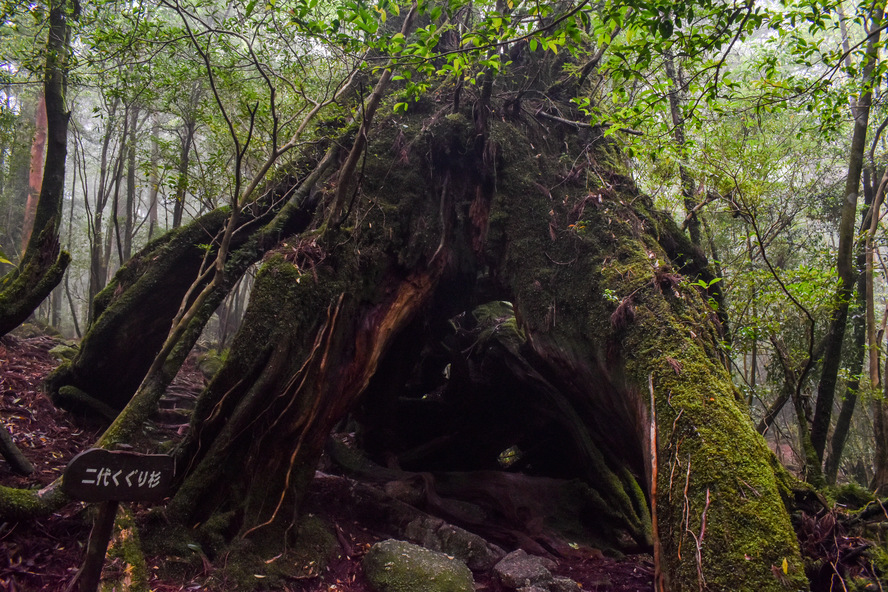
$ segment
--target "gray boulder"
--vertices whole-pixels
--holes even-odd
[[[539,557],[527,554],[524,550],[520,549],[506,555],[499,563],[494,566],[494,571],[501,583],[508,588],[516,589],[524,587],[536,586],[548,589],[548,585],[554,578],[547,565],[552,563]]]
[[[577,592],[581,590],[578,584],[573,579],[552,575],[551,570],[555,568],[555,563],[548,559],[527,554],[524,550],[519,549],[507,555],[498,563],[494,567],[494,572],[499,580],[505,587],[517,590],[519,592]]]

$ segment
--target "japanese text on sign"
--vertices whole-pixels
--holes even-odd
[[[161,473],[158,471],[152,471],[149,478],[149,471],[131,470],[125,477],[121,477],[123,470],[112,471],[110,468],[104,467],[102,468],[87,468],[85,471],[86,475],[95,474],[95,479],[85,479],[81,480],[81,484],[93,484],[106,487],[110,485],[117,486],[124,482],[127,487],[147,487],[152,488],[156,487],[160,482]]]
[[[175,467],[173,458],[165,455],[150,455],[121,451],[109,451],[101,449],[92,449],[76,455],[68,465],[64,474],[63,487],[67,494],[76,499],[84,501],[160,501],[169,494]]]

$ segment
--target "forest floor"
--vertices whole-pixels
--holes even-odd
[[[45,486],[61,475],[68,461],[76,454],[89,448],[101,433],[102,425],[83,423],[67,413],[56,409],[40,389],[42,378],[60,362],[50,351],[61,342],[53,337],[40,335],[31,337],[6,336],[0,339],[0,429],[7,429],[18,446],[34,466],[35,472],[26,477],[15,475],[5,461],[0,458],[0,485],[29,488]],[[48,517],[23,523],[0,522],[0,590],[11,592],[62,592],[67,590],[82,562],[91,526],[91,507],[82,503],[73,503]],[[319,508],[336,527],[343,552],[321,574],[295,581],[280,589],[296,592],[366,592],[370,590],[363,576],[360,560],[363,554],[380,536],[349,516],[342,515],[336,507]],[[562,558],[555,572],[578,582],[585,592],[640,592],[652,589],[653,567],[650,556],[641,555],[617,560],[597,555]],[[175,570],[161,569],[165,558],[148,556],[149,587],[156,592],[189,592],[203,590],[225,590],[224,582],[220,583],[213,565],[208,562],[196,573],[185,572],[177,582],[159,576]],[[196,397],[205,382],[195,364],[187,364],[168,392],[167,407],[179,407],[177,402]],[[161,414],[154,427],[172,436],[182,432],[186,426],[174,410]],[[476,576],[476,589],[494,592],[505,590],[489,574]],[[124,567],[120,560],[108,558],[105,565],[105,575],[120,573]],[[139,514],[147,509],[137,505],[134,509]]]

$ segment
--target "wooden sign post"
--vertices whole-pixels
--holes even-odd
[[[110,451],[102,449],[90,449],[75,456],[66,467],[63,478],[62,490],[72,498],[88,502],[100,502],[99,512],[90,535],[85,560],[75,579],[79,581],[79,592],[95,592],[99,584],[101,572],[111,535],[119,501],[148,501],[159,502],[169,495],[175,470],[174,458],[166,455],[149,455],[123,451]]]

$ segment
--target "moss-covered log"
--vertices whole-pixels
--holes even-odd
[[[13,522],[30,520],[49,515],[57,511],[72,501],[61,489],[61,481],[60,479],[40,490],[29,490],[0,486],[0,519]]]
[[[0,423],[0,454],[10,466],[13,471],[21,475],[28,475],[34,472],[34,467],[17,446],[3,423]]]

